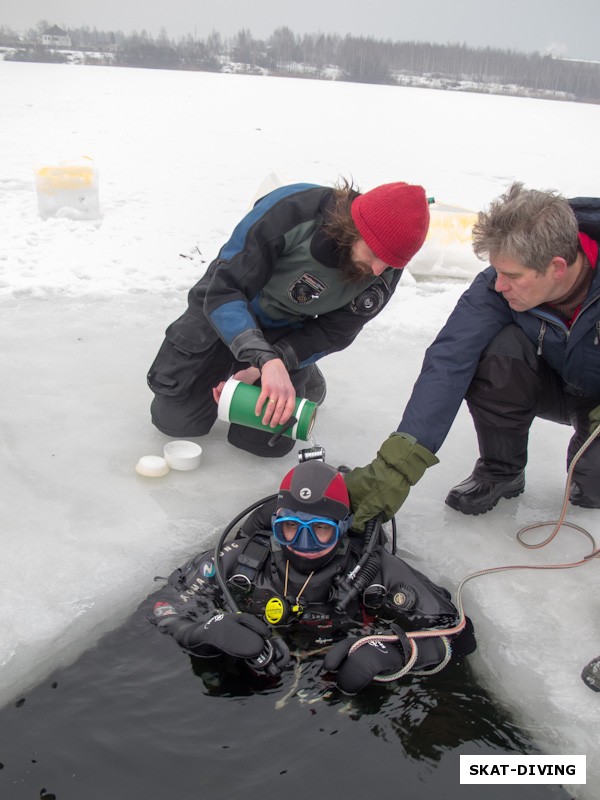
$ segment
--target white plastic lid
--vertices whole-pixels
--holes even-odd
[[[148,477],[161,477],[165,475],[169,472],[169,467],[166,461],[163,457],[152,455],[148,455],[140,458],[135,467],[136,472],[141,475]]]

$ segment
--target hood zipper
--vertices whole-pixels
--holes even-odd
[[[600,301],[600,294],[595,294],[586,304],[582,306],[570,329],[568,328],[562,320],[548,314],[550,323],[559,327],[565,333],[567,341],[575,325],[586,310],[595,303]],[[543,342],[547,327],[547,323],[545,319],[545,314],[538,313],[534,313],[541,321],[540,331],[538,337],[538,342],[537,355],[540,356],[542,354]],[[600,343],[600,321],[595,323],[596,333],[593,344],[597,347]]]
[[[542,320],[538,337],[538,342],[537,355],[540,356],[542,355],[543,341],[545,334],[547,326],[546,321]]]

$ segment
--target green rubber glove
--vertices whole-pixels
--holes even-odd
[[[600,405],[599,405],[591,411],[589,415],[590,423],[590,434],[596,430],[600,424]]]
[[[381,513],[387,520],[392,518],[404,502],[409,492],[410,486],[415,485],[425,472],[426,468],[439,463],[439,459],[420,444],[411,435],[396,432],[390,435],[382,445],[375,459],[367,466],[354,469],[344,477],[350,496],[354,517],[352,525],[353,530],[362,531],[367,521]]]

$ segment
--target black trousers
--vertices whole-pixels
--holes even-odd
[[[174,438],[203,436],[209,432],[217,418],[217,405],[214,400],[211,389],[248,365],[237,362],[232,353],[220,339],[201,352],[193,352],[177,346],[165,339],[148,373],[148,383],[155,396],[151,404],[152,423],[163,433]],[[282,436],[273,447],[267,444],[273,434],[230,423],[227,439],[233,445],[261,457],[280,457],[289,453],[296,445],[295,440]],[[300,369],[289,374],[298,397],[304,397],[304,388],[309,376],[309,369]]]
[[[567,450],[567,468],[590,432],[589,412],[600,403],[600,398],[583,398],[568,393],[561,378],[536,351],[536,346],[517,325],[509,325],[502,330],[484,351],[466,397],[478,436],[480,456],[475,469],[476,477],[486,479],[515,477],[527,464],[527,446],[530,427],[535,417],[573,426],[574,432]],[[600,501],[600,442],[597,438],[578,461],[573,477],[588,498]]]

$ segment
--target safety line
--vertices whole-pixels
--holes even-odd
[[[579,531],[591,541],[592,551],[578,561],[565,563],[533,565],[529,564],[506,565],[479,570],[466,576],[459,584],[456,594],[456,605],[459,617],[458,625],[450,628],[432,629],[410,632],[406,634],[411,644],[411,657],[403,669],[391,674],[374,676],[373,681],[385,683],[396,680],[408,673],[418,658],[418,648],[415,640],[422,638],[441,637],[446,649],[444,660],[430,671],[413,671],[414,675],[434,674],[444,668],[451,658],[451,647],[447,637],[460,633],[466,625],[466,617],[462,601],[462,591],[465,584],[474,578],[501,572],[525,569],[530,570],[552,570],[569,569],[582,566],[600,555],[600,548],[596,547],[595,539],[586,529],[578,525],[563,521],[566,515],[574,469],[578,461],[596,437],[600,435],[600,424],[584,442],[572,460],[567,476],[564,496],[561,513],[558,520],[536,523],[521,528],[515,536],[520,545],[528,549],[538,549],[547,545],[554,539],[561,527],[567,527]],[[358,639],[349,650],[349,655],[362,646],[379,642],[397,642],[400,638],[395,634],[374,634]],[[552,533],[540,543],[528,544],[523,539],[523,533],[551,525],[555,526]]]

